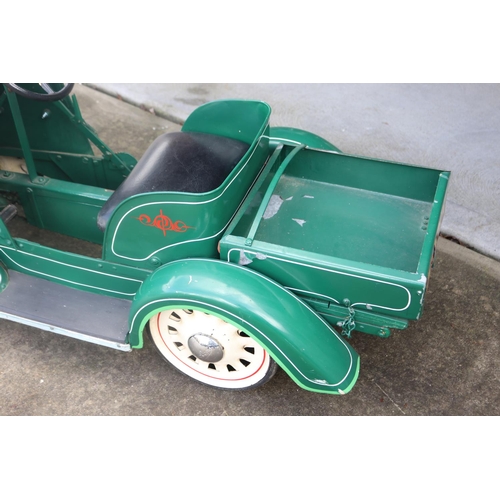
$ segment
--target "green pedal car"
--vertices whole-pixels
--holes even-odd
[[[220,100],[200,106],[188,118],[180,131],[159,136],[138,162],[128,154],[112,152],[83,119],[71,84],[4,84],[0,89],[0,317],[123,351],[140,348],[149,337],[163,357],[179,370],[198,381],[218,388],[240,390],[256,387],[271,379],[279,365],[302,388],[320,393],[345,394],[354,386],[359,372],[359,356],[347,342],[353,330],[384,337],[421,315],[450,172],[346,155],[321,137],[298,129],[269,127],[271,109],[264,101]],[[7,224],[21,209],[29,224],[102,245],[101,259],[72,253],[11,236]]]

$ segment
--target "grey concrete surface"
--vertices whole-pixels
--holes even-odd
[[[340,416],[367,415],[407,416],[418,415],[498,415],[500,411],[500,263],[447,240],[440,238],[435,265],[431,275],[423,318],[386,339],[355,333],[351,342],[361,357],[361,369],[358,382],[350,393],[342,397],[317,394],[301,390],[281,369],[269,383],[251,392],[226,392],[203,386],[180,374],[161,359],[149,341],[142,350],[124,353],[0,319],[0,415],[217,415]],[[155,137],[161,133],[178,129],[178,125],[85,87],[78,87],[76,91],[84,116],[110,146],[140,156]],[[31,227],[19,216],[8,225],[12,233],[46,245],[96,256],[100,256],[100,247]]]
[[[443,232],[487,255],[500,260],[500,84],[232,84],[166,83],[144,84],[98,83],[92,85],[111,95],[119,95],[126,101],[155,110],[157,114],[181,123],[198,106],[208,101],[226,98],[262,99],[273,107],[272,124],[278,126],[290,126],[308,130],[326,138],[346,153],[383,159],[452,171],[446,212],[442,226]]]

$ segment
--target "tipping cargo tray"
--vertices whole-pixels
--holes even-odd
[[[242,236],[246,233],[254,240],[322,255],[409,272],[416,273],[421,259],[425,241],[430,239],[432,244],[436,236],[438,222],[432,225],[433,214],[439,218],[442,201],[437,191],[444,191],[446,183],[440,182],[442,171],[425,168],[314,150],[297,148],[295,153],[288,156],[288,164],[282,166],[282,172],[277,171],[264,196],[265,211],[242,218],[232,232]],[[252,227],[248,226],[249,219],[254,221]]]

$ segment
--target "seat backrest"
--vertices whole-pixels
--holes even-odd
[[[270,106],[265,102],[249,100],[220,100],[207,103],[199,107],[192,112],[186,120],[182,128],[184,132],[196,132],[209,133],[239,140],[247,143],[250,145],[254,143],[263,132],[269,121],[271,110]]]
[[[98,227],[104,231],[113,212],[122,201],[137,194],[162,191],[174,191],[192,193],[202,193],[211,191],[220,186],[249,149],[249,144],[236,139],[205,133],[183,132],[165,134],[157,138],[151,145],[126,179],[110,197],[99,212],[97,220]]]

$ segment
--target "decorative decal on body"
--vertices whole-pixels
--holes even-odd
[[[160,208],[160,214],[158,215],[151,222],[151,217],[145,214],[140,215],[138,219],[142,224],[147,226],[159,228],[163,233],[165,237],[167,232],[168,231],[180,232],[184,232],[190,229],[194,229],[193,227],[187,226],[184,222],[180,221],[173,222],[168,216],[164,215],[162,210]]]

